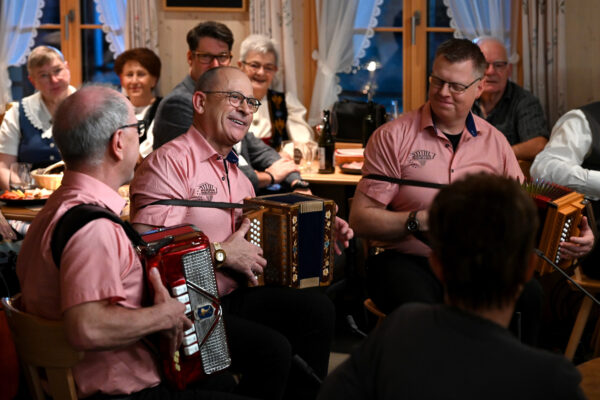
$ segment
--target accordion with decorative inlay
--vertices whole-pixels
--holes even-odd
[[[163,282],[173,297],[186,305],[186,314],[193,323],[193,327],[185,332],[182,345],[172,358],[170,354],[168,343],[161,339],[160,348],[165,378],[169,384],[179,389],[183,389],[190,383],[203,377],[225,369],[230,366],[231,362],[222,315],[208,237],[191,225],[181,225],[168,228],[163,228],[146,233],[141,237],[149,244],[140,251],[148,272],[154,267],[157,267]]]
[[[562,186],[541,181],[525,181],[523,186],[533,199],[537,205],[540,224],[537,241],[538,247],[546,256],[560,267],[565,269],[572,265],[573,261],[561,259],[559,246],[561,242],[568,241],[571,236],[577,236],[579,232],[579,224],[582,217],[582,211],[585,207],[584,195]],[[535,269],[542,275],[555,271],[552,267],[541,258],[537,258]]]
[[[267,263],[263,273],[259,278],[259,284],[283,286],[298,288],[329,285],[333,276],[333,239],[336,210],[334,201],[298,193],[288,193],[262,196],[244,200],[244,203],[260,207],[244,214],[251,222],[251,227],[246,237],[248,241],[261,247]]]

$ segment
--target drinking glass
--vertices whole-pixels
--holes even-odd
[[[294,142],[294,160],[300,159],[299,163],[300,165],[299,169],[301,173],[314,173],[318,168],[317,150],[318,146],[316,142],[313,141],[303,142],[304,143]]]
[[[9,185],[11,190],[22,190],[32,189],[34,186],[34,180],[31,175],[32,164],[28,163],[20,162],[15,162],[10,165]]]

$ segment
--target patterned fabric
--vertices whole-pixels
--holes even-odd
[[[539,136],[549,138],[549,131],[544,112],[538,99],[528,91],[522,88],[513,82],[509,81],[501,99],[493,110],[485,119],[504,134],[512,146]],[[472,111],[478,116],[483,117],[482,111],[479,105],[479,101],[476,101]]]

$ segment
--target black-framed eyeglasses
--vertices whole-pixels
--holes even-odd
[[[501,70],[508,66],[508,62],[506,61],[496,61],[492,62],[489,62],[488,65],[493,66],[494,69],[497,70]]]
[[[469,84],[467,85],[461,83],[455,82],[449,82],[442,79],[433,75],[429,75],[429,82],[431,86],[437,89],[441,89],[445,84],[448,84],[449,91],[455,94],[460,94],[466,91],[470,87],[477,82],[483,78],[481,77],[477,78]]]
[[[199,51],[195,51],[191,53],[198,59],[200,63],[205,64],[210,64],[215,58],[220,65],[226,64],[232,59],[232,55],[229,53],[222,53],[217,55],[213,54],[200,52]]]
[[[257,72],[258,71],[262,68],[263,69],[265,73],[272,74],[276,72],[277,72],[277,66],[272,64],[261,64],[257,62],[251,62],[249,63],[245,61],[242,61],[243,64],[250,68],[253,72]]]
[[[143,120],[139,120],[135,123],[129,124],[118,127],[117,130],[122,129],[130,128],[132,127],[136,127],[138,135],[141,139],[142,136],[143,138],[146,133],[147,125],[147,121]]]
[[[261,104],[261,103],[258,99],[244,96],[242,93],[235,91],[203,91],[203,93],[208,94],[225,94],[228,98],[230,104],[235,107],[239,107],[242,103],[245,100],[249,107],[252,112],[253,113],[257,112]]]

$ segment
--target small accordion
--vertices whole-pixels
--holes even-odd
[[[267,262],[264,272],[259,278],[259,285],[272,285],[299,288],[328,285],[332,282],[334,261],[333,242],[334,226],[336,211],[334,201],[297,193],[287,193],[261,196],[244,200],[244,204],[253,205],[259,207],[243,214],[252,222],[246,237],[248,241],[262,248]]]
[[[523,187],[533,199],[537,206],[540,225],[537,240],[538,248],[551,260],[563,269],[570,267],[574,261],[561,259],[559,246],[561,242],[568,241],[571,236],[576,236],[580,233],[578,227],[582,217],[582,211],[585,207],[584,195],[562,186],[537,180],[524,182]],[[541,258],[537,258],[535,268],[537,272],[541,275],[553,272],[553,268]]]
[[[181,225],[172,227],[159,229],[146,233],[141,237],[149,244],[140,251],[148,273],[154,267],[157,267],[163,282],[173,297],[186,305],[186,314],[194,326],[185,332],[182,345],[171,358],[168,343],[161,340],[160,349],[165,378],[169,384],[178,389],[183,389],[191,382],[229,367],[231,362],[213,266],[208,237],[191,225]]]

